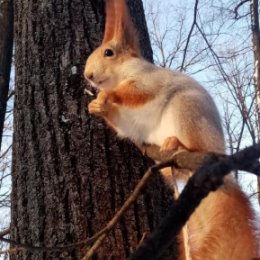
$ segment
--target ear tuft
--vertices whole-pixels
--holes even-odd
[[[106,14],[105,21],[105,30],[102,43],[105,43],[113,39],[114,34],[115,22],[116,17],[115,15],[115,11],[114,0],[106,0],[105,3],[105,16]]]
[[[106,16],[105,33],[104,38],[102,44],[113,39],[114,40],[122,45],[122,48],[131,49],[133,53],[136,53],[136,55],[140,55],[140,51],[138,35],[136,31],[130,15],[128,7],[125,0],[106,0]]]

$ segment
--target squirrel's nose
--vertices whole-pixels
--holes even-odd
[[[89,72],[85,72],[84,75],[87,80],[93,80],[94,78],[94,76],[92,72],[87,73]]]
[[[88,75],[88,79],[93,80],[94,76],[93,73],[91,73]]]

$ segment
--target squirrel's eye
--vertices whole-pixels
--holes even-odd
[[[114,55],[114,52],[110,49],[106,49],[104,52],[104,57],[110,57]]]

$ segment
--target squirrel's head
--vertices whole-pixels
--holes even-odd
[[[88,58],[85,66],[84,73],[85,78],[94,86],[98,88],[111,88],[116,86],[122,79],[118,69],[128,60],[134,57],[141,57],[140,53],[139,42],[136,31],[130,16],[128,10],[125,0],[106,0],[106,18],[105,31],[102,43]]]

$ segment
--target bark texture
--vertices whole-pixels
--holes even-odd
[[[13,38],[13,0],[4,0],[0,2],[0,151],[1,147],[5,116],[8,98],[9,86],[11,66],[12,60]]]
[[[92,97],[83,95],[84,81],[82,77],[85,60],[90,53],[100,42],[104,25],[103,0],[44,0],[40,1],[30,0],[15,1],[16,89],[14,119],[13,168],[12,209],[11,238],[17,241],[38,246],[57,246],[80,241],[100,230],[122,204],[150,163],[147,159],[143,158],[137,149],[127,141],[118,140],[113,132],[108,129],[101,120],[89,115],[86,110],[86,105]],[[93,259],[112,259],[123,260],[137,245],[143,233],[154,228],[167,209],[170,200],[158,176],[152,182],[132,208],[128,212]],[[57,260],[62,259],[71,260],[80,259],[85,252],[85,247],[58,252],[32,252],[25,250],[12,253],[11,260]],[[152,55],[143,13],[142,2],[138,0],[131,0],[129,3],[142,37],[142,44],[146,58],[151,59]],[[174,259],[173,251],[163,259]]]

